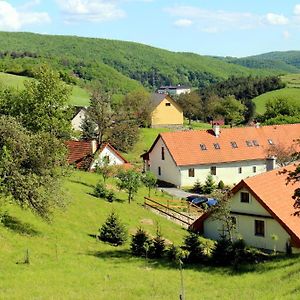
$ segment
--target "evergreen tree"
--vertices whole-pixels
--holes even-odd
[[[150,256],[154,258],[160,258],[163,256],[165,249],[165,241],[161,234],[161,230],[157,227],[156,235],[152,241],[152,243],[150,247]]]
[[[86,115],[80,126],[80,127],[82,131],[82,139],[85,140],[89,140],[96,139],[97,135],[96,133],[97,125],[91,119],[88,115]]]
[[[133,255],[142,257],[147,256],[151,243],[151,241],[149,237],[145,231],[141,228],[140,227],[134,235],[132,235],[131,246],[131,251]]]
[[[209,174],[206,179],[205,183],[202,189],[203,191],[203,193],[208,194],[212,193],[216,187],[215,183],[211,174]]]
[[[100,232],[99,237],[101,241],[107,242],[113,245],[118,246],[124,244],[127,238],[127,231],[125,227],[120,221],[116,213],[112,212],[108,217],[105,222],[101,227],[99,230]]]
[[[198,234],[195,233],[191,231],[189,231],[187,236],[185,237],[184,242],[184,249],[188,251],[188,261],[192,263],[196,263],[201,261],[203,258],[202,248],[201,245]]]

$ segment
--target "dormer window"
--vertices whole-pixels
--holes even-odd
[[[231,141],[233,142],[229,142],[231,143],[231,147],[234,148],[238,148],[237,143],[235,141]]]
[[[271,140],[273,139],[268,139],[269,146],[270,145],[274,145],[273,141]]]
[[[214,143],[214,148],[217,149],[215,150],[220,149],[220,147],[219,143]]]
[[[248,141],[247,139],[246,144],[248,147],[252,147],[253,145],[251,141],[249,139]]]
[[[253,140],[252,142],[254,146],[257,146],[255,147],[259,146],[259,144],[257,140]]]
[[[202,151],[207,150],[206,145],[204,144],[200,144],[201,151],[202,150],[204,150]]]

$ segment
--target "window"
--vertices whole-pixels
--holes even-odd
[[[195,172],[194,168],[190,168],[188,171],[189,178],[190,177],[195,177]]]
[[[235,141],[231,141],[233,142],[229,142],[231,143],[231,147],[234,148],[238,148],[237,143]]]
[[[260,220],[255,220],[255,234],[256,236],[260,236],[264,237],[265,235],[265,226],[264,221]]]
[[[271,145],[273,145],[274,144],[272,140],[273,139],[268,139],[268,143]]]
[[[257,146],[255,147],[259,146],[259,144],[257,140],[253,140],[252,142],[254,146]]]
[[[161,176],[161,167],[158,167],[158,175]]]
[[[216,175],[216,166],[212,166],[210,169],[211,176],[212,175]]]
[[[201,151],[202,150],[207,150],[206,145],[204,144],[200,144]]]
[[[171,106],[171,103],[165,103],[165,106]]]
[[[253,173],[256,173],[257,169],[256,170],[256,166],[253,166]]]
[[[163,148],[162,146],[161,151],[161,159],[164,160],[165,160],[164,146]]]
[[[241,174],[242,174],[242,167],[239,167],[238,169],[238,173]]]
[[[248,147],[252,147],[253,145],[251,141],[247,140],[246,143],[246,144]]]
[[[249,203],[250,201],[250,197],[249,193],[245,192],[241,192],[240,195],[240,202],[245,203]]]
[[[216,149],[220,149],[220,147],[219,143],[214,143],[214,148]]]

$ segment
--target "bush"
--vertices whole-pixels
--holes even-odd
[[[203,192],[202,187],[202,186],[199,180],[197,178],[197,180],[194,185],[191,191],[194,193],[202,194],[201,193]]]
[[[112,202],[116,200],[116,197],[114,192],[110,190],[108,190],[106,196],[106,200],[107,198],[108,202]]]
[[[149,249],[151,244],[151,240],[149,238],[147,233],[141,228],[140,227],[134,235],[132,235],[131,246],[131,251],[133,255],[141,257],[147,257]]]
[[[214,181],[212,175],[209,174],[206,179],[205,183],[203,187],[203,193],[208,194],[210,194],[215,190],[216,186]]]
[[[127,238],[127,231],[125,227],[120,221],[116,213],[112,212],[108,217],[105,222],[102,226],[99,231],[100,231],[99,239],[105,242],[107,242],[113,245],[118,246],[124,244]]]
[[[167,249],[166,254],[168,259],[174,262],[179,262],[179,260],[183,261],[187,261],[188,255],[188,251],[184,250],[179,247],[173,244]]]
[[[99,182],[98,182],[94,189],[94,195],[99,198],[106,198],[108,192],[104,184],[105,183]]]
[[[218,185],[218,189],[224,190],[225,186],[224,182],[222,180],[220,181],[219,181]]]
[[[188,252],[188,254],[187,261],[191,263],[197,263],[203,260],[204,257],[200,241],[199,236],[199,235],[195,233],[190,231],[184,240],[184,244],[183,249],[187,250]]]
[[[232,242],[228,239],[225,237],[224,237],[217,241],[215,249],[213,250],[212,257],[213,261],[215,264],[223,266],[230,265],[233,260]]]
[[[165,249],[165,241],[161,234],[160,230],[158,228],[156,235],[157,236],[153,239],[152,240],[149,250],[149,256],[153,258],[160,258],[163,256]]]

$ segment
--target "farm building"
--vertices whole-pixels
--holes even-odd
[[[217,184],[221,180],[226,184],[233,185],[246,178],[276,168],[276,157],[268,155],[268,150],[279,145],[288,146],[295,144],[295,149],[299,149],[299,145],[294,142],[300,137],[300,124],[283,125],[256,127],[222,128],[215,124],[211,130],[183,131],[161,133],[156,139],[148,152],[142,155],[144,162],[144,169],[152,171],[160,180],[179,186],[193,186],[197,180],[203,184],[210,173]]]
[[[296,188],[300,188],[300,182],[287,184],[287,173],[282,173],[283,169],[290,171],[295,169],[295,165],[291,165],[281,169],[274,170],[243,180],[232,189],[232,196],[229,201],[230,213],[236,225],[236,229],[234,233],[234,237],[242,237],[248,245],[264,249],[281,251],[282,252],[286,251],[287,244],[293,247],[294,252],[300,252],[300,217],[294,215],[295,211],[293,205],[295,200],[292,197]],[[200,232],[206,237],[216,240],[220,239],[221,235],[226,235],[226,227],[218,220],[208,213],[206,213],[199,218],[191,227],[196,231]]]
[[[157,93],[163,93],[171,95],[178,95],[186,93],[190,93],[191,92],[191,88],[187,86],[182,85],[179,85],[175,86],[161,86],[161,87],[157,89]]]
[[[74,129],[76,131],[82,131],[81,127],[82,123],[84,120],[86,116],[87,112],[87,108],[82,106],[75,106],[74,108],[74,112],[71,121],[72,129]]]

